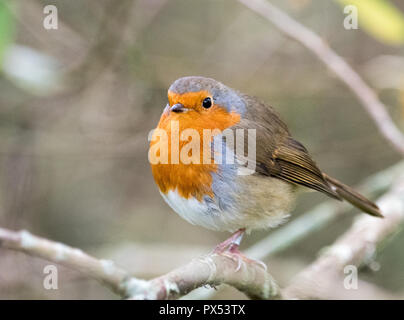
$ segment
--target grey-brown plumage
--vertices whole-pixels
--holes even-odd
[[[372,202],[351,188],[335,179],[328,176],[321,171],[313,160],[304,146],[292,137],[287,127],[282,121],[274,109],[260,101],[257,98],[242,94],[242,97],[247,106],[240,123],[237,127],[246,129],[251,128],[256,129],[257,140],[256,145],[256,169],[259,174],[278,178],[291,183],[307,187],[321,192],[333,198],[340,200],[344,199],[363,211],[371,215],[383,217],[377,205]]]

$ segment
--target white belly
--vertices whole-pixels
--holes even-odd
[[[200,201],[193,197],[186,199],[180,196],[176,190],[174,191],[170,190],[166,195],[160,192],[163,198],[174,211],[191,224],[198,225],[212,230],[221,231],[233,229],[235,228],[231,228],[231,214],[225,212],[221,212],[218,207],[208,203],[204,200]]]
[[[186,199],[180,196],[177,191],[170,190],[167,194],[160,193],[164,199],[174,211],[191,224],[198,225],[216,231],[228,231],[233,232],[241,228],[246,228],[248,232],[253,229],[262,229],[275,227],[285,221],[295,197],[290,185],[278,179],[248,177],[247,179],[256,182],[256,179],[262,180],[258,183],[249,183],[247,189],[237,194],[234,198],[232,204],[225,207],[221,206],[215,201],[204,200],[200,201],[193,197]]]

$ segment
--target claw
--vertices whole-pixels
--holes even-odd
[[[244,262],[256,264],[258,265],[266,271],[267,271],[267,267],[265,263],[259,260],[254,260],[247,257],[241,252],[240,253],[239,247],[234,245],[229,248],[229,252],[230,252],[235,256],[237,256],[238,261],[238,265],[236,269],[236,271],[240,270],[241,264],[241,260],[245,261]]]
[[[251,261],[257,264],[262,267],[265,272],[267,271],[267,265],[263,262],[259,260],[253,260]]]
[[[236,268],[235,272],[238,272],[241,268],[241,262],[242,264],[241,259],[239,256],[238,263],[238,264]]]
[[[228,251],[224,252],[221,255],[225,256],[232,260],[237,262],[237,266],[235,270],[237,273],[241,268],[242,262],[243,259],[241,255]]]

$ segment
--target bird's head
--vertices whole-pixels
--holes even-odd
[[[163,116],[167,120],[177,120],[181,122],[186,122],[191,121],[194,127],[217,128],[222,130],[235,122],[235,117],[239,119],[245,108],[245,104],[243,100],[236,91],[213,79],[203,77],[191,76],[178,79],[170,86],[168,93],[168,103],[164,111]],[[192,127],[190,122],[188,127]]]
[[[174,189],[187,199],[192,195],[200,200],[207,195],[213,196],[211,185],[213,180],[211,173],[218,171],[218,165],[214,162],[210,142],[224,130],[238,124],[245,110],[245,103],[242,97],[234,90],[213,79],[193,76],[177,79],[168,89],[168,101],[157,128],[153,133],[150,144],[149,157],[151,161],[153,174],[162,194]],[[204,134],[209,131],[212,134]]]

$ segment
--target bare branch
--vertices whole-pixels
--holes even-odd
[[[404,176],[402,176],[391,190],[378,201],[379,206],[384,215],[384,219],[378,219],[365,215],[361,215],[346,233],[339,238],[332,246],[313,263],[295,277],[290,286],[283,290],[284,294],[286,298],[325,298],[324,288],[328,288],[327,283],[331,278],[340,285],[339,289],[344,289],[343,284],[344,268],[348,265],[358,266],[368,263],[373,260],[378,246],[390,236],[399,230],[401,224],[404,220]]]
[[[274,280],[261,266],[255,263],[237,259],[229,254],[212,254],[193,260],[184,266],[178,268],[163,276],[148,281],[135,278],[126,271],[118,267],[110,260],[99,260],[85,253],[81,249],[72,248],[66,245],[35,236],[26,231],[15,232],[0,227],[0,247],[19,251],[57,263],[61,264],[79,271],[85,275],[95,279],[122,297],[129,297],[133,299],[174,299],[182,296],[198,287],[206,285],[214,286],[224,283],[234,286],[251,298],[258,299],[280,298],[280,293]]]
[[[126,294],[125,282],[129,277],[128,273],[124,270],[116,266],[112,261],[106,260],[99,260],[85,253],[79,249],[70,247],[63,244],[35,236],[25,230],[17,232],[11,231],[6,229],[0,228],[0,247],[21,251],[27,254],[45,259],[69,267],[78,271],[89,277],[94,278],[111,289],[111,290],[120,295],[125,296]]]
[[[277,28],[288,36],[294,39],[302,44],[316,55],[328,68],[334,72],[337,76],[355,95],[376,124],[381,133],[397,151],[404,155],[404,136],[396,126],[388,113],[384,104],[380,101],[375,93],[353,69],[345,60],[334,51],[315,33],[290,17],[290,16],[273,5],[269,2],[264,0],[237,0],[241,3],[269,21]]]
[[[193,260],[189,263],[161,277],[156,278],[146,283],[141,288],[137,287],[131,294],[131,299],[176,299],[201,286],[209,285],[214,286],[225,283],[234,287],[243,292],[249,297],[253,299],[280,299],[280,292],[274,280],[259,264],[242,261],[239,269],[238,266],[239,260],[224,254],[213,254]]]

